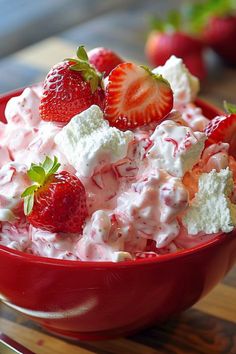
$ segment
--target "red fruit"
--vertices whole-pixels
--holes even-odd
[[[207,45],[208,45],[223,59],[227,62],[233,65],[236,65],[236,51],[234,46],[236,35],[236,16],[226,16],[222,17],[212,16],[209,20],[203,32],[203,37]]]
[[[89,64],[87,54],[83,47],[80,47],[77,52],[78,59],[69,59],[63,62],[56,64],[49,72],[44,82],[43,90],[43,94],[40,106],[40,114],[42,119],[46,121],[67,122],[74,116],[90,107],[91,105],[95,104],[104,109],[104,91],[101,82],[101,75]]]
[[[37,166],[33,164],[28,172],[29,177],[36,183],[26,189],[22,196],[24,199],[24,209],[29,223],[35,227],[54,232],[77,233],[81,233],[83,228],[84,222],[88,214],[86,203],[86,195],[84,187],[79,179],[75,176],[65,171],[58,173],[54,173],[60,166],[55,157],[53,161],[47,157],[43,164]]]
[[[108,76],[113,69],[119,64],[124,62],[124,60],[119,57],[116,53],[109,49],[101,47],[97,48],[95,48],[88,52],[89,61],[100,73],[104,73],[104,77]]]
[[[110,122],[110,124],[124,130],[150,123],[152,121],[160,122],[171,110],[173,106],[173,94],[169,84],[161,75],[155,75],[147,68],[135,65],[134,63],[122,63],[113,70],[109,76],[109,81],[106,90],[105,118]]]
[[[151,239],[148,239],[147,242],[145,250],[145,252],[154,252],[154,253],[158,252],[158,250],[156,246],[156,241]]]
[[[154,258],[158,257],[158,254],[154,252],[148,251],[150,252],[145,252],[146,251],[142,252],[136,252],[135,255],[135,259],[147,259]]]
[[[207,126],[204,131],[208,138],[206,141],[206,146],[208,146],[212,144],[222,142],[229,143],[230,145],[229,150],[229,154],[235,157],[236,157],[236,114],[231,114],[227,116],[219,116],[214,118]]]
[[[196,55],[194,52],[193,54],[189,54],[189,55],[185,57],[184,62],[186,66],[192,74],[199,78],[201,80],[202,80],[206,77],[207,73],[205,65],[203,60],[202,55]]]
[[[206,76],[206,70],[204,65],[203,56],[203,43],[198,39],[186,34],[182,32],[168,32],[152,31],[149,35],[146,44],[145,52],[148,59],[152,65],[157,66],[164,65],[165,63],[170,57],[172,55],[182,58],[184,62],[192,74],[202,79]]]

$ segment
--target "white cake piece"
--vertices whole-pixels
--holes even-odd
[[[108,122],[103,117],[103,113],[99,107],[93,104],[91,107],[72,118],[70,122],[55,136],[55,141],[61,152],[65,155],[69,162],[77,171],[78,175],[89,177],[93,175],[95,169],[100,170],[104,165],[116,162],[125,157],[127,153],[129,143],[134,137],[133,133],[129,131],[124,132],[114,127],[110,127]]]
[[[208,234],[221,232],[231,232],[236,224],[236,205],[230,201],[229,197],[233,190],[233,183],[232,172],[227,168],[217,173],[215,169],[208,173],[203,173],[199,179],[199,189],[191,203],[189,208],[183,218],[183,224],[187,229],[189,234],[195,235],[201,232]]]
[[[179,109],[188,103],[193,102],[196,97],[200,87],[198,78],[190,74],[182,59],[175,57],[173,54],[166,62],[164,66],[160,66],[154,69],[153,68],[153,73],[162,75],[165,79],[169,81],[170,84],[173,91],[174,97],[174,108]]]
[[[204,147],[204,143],[206,139],[206,134],[199,132],[193,132],[191,128],[179,125],[175,121],[167,120],[157,126],[154,132],[150,137],[150,139],[153,143],[153,145],[147,154],[148,159],[151,160],[152,165],[165,170],[172,175],[178,177],[183,177],[186,172],[192,169],[192,168],[199,160]]]

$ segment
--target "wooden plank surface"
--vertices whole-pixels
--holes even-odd
[[[56,337],[48,333],[31,321],[4,305],[0,305],[0,330],[7,334],[36,353],[81,353],[122,354],[120,353],[135,354],[174,353],[236,354],[236,268],[234,267],[224,280],[207,296],[193,307],[182,314],[161,325],[157,325],[127,338],[97,342],[75,342]],[[143,51],[148,24],[147,20],[150,13],[157,12],[163,14],[176,3],[169,0],[162,2],[148,1],[137,1],[135,7],[125,3],[116,11],[112,10],[96,17],[68,31],[47,39],[23,50],[0,62],[0,92],[5,92],[20,86],[24,86],[42,80],[51,65],[65,57],[72,55],[75,47],[80,44],[84,44],[89,48],[101,45],[113,48],[123,56],[143,63],[147,62]],[[209,76],[202,84],[202,96],[221,106],[223,99],[236,102],[236,73],[235,69],[224,67],[211,53],[207,53]]]

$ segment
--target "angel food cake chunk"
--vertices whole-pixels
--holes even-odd
[[[79,47],[76,59],[69,59],[57,64],[49,71],[43,86],[28,88],[20,95],[11,99],[6,106],[6,124],[1,123],[0,130],[1,141],[0,152],[0,245],[41,256],[78,261],[120,261],[159,256],[197,245],[225,232],[231,232],[236,224],[236,195],[235,191],[236,165],[233,142],[236,116],[233,112],[227,115],[214,118],[211,122],[194,103],[199,87],[199,81],[189,73],[181,59],[171,57],[164,66],[152,70],[121,59],[119,63],[109,63],[109,69],[105,70],[106,79],[97,69],[97,61],[91,61],[84,48]]]

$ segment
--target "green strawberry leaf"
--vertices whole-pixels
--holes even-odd
[[[77,54],[76,52],[78,58],[85,61],[88,61],[88,56],[86,51],[84,47],[85,46],[80,46],[79,48],[78,46],[77,52]]]
[[[23,198],[31,194],[33,194],[33,193],[38,187],[37,185],[33,185],[29,187],[25,189],[25,190],[21,195],[22,199]]]
[[[52,161],[51,159],[52,164],[50,169],[49,170],[48,169],[47,176],[49,176],[53,174],[59,169],[60,165],[56,156],[54,156],[54,160]]]
[[[43,163],[42,164],[43,169],[45,170],[46,174],[48,174],[48,173],[51,169],[53,167],[54,163],[47,155]],[[54,158],[55,160],[55,157]]]
[[[33,208],[34,202],[34,194],[31,194],[27,196],[24,199],[24,213],[25,215],[29,215],[31,212]]]
[[[68,68],[71,70],[80,72],[83,78],[86,82],[89,82],[91,89],[92,93],[94,93],[97,89],[99,87],[103,88],[102,77],[103,77],[101,73],[96,70],[94,66],[89,63],[89,59],[86,51],[84,47],[85,46],[80,46],[77,50],[77,58],[66,58],[65,60],[72,62],[72,65]]]
[[[47,181],[50,176],[56,173],[57,170],[59,169],[60,165],[56,156],[55,155],[53,160],[46,156],[45,160],[41,163],[38,165],[32,163],[30,168],[27,172],[29,178],[35,183],[25,189],[21,196],[24,200],[24,211],[25,215],[29,215],[31,212],[33,208],[34,202],[34,195],[37,189],[43,186]]]
[[[234,114],[236,114],[236,105],[228,102],[226,101],[224,101],[224,109],[225,109],[227,113]]]
[[[151,77],[159,83],[161,82],[169,86],[170,88],[170,85],[168,81],[169,80],[167,80],[160,74],[154,74],[150,69],[150,68],[144,65],[140,65],[140,67],[146,71]]]
[[[45,170],[44,171],[43,167],[35,165],[31,165],[31,167],[29,171],[27,173],[30,178],[34,183],[35,181],[38,185],[42,185],[44,183],[46,175]]]
[[[151,16],[150,21],[150,27],[153,31],[154,30],[161,32],[164,32],[165,30],[165,25],[164,21],[159,18],[155,16]]]
[[[82,71],[80,72],[86,71],[84,72],[88,71],[89,67],[87,62],[85,62],[81,61],[80,63],[76,62],[75,64],[70,66],[70,70],[77,71]]]
[[[183,11],[185,15],[186,23],[187,21],[188,30],[194,33],[198,33],[204,30],[204,28],[208,22],[211,17],[216,16],[223,17],[232,14],[236,7],[236,0],[205,0],[207,1],[196,2],[191,4],[187,4],[183,7]]]
[[[150,19],[150,25],[151,29],[156,30],[160,32],[170,32],[182,30],[184,29],[184,21],[183,14],[181,10],[182,9],[173,9],[167,14],[166,19],[161,18],[154,16],[153,15]]]
[[[177,10],[173,10],[169,12],[167,20],[168,22],[172,27],[174,29],[177,31],[181,28],[181,13]]]
[[[236,10],[236,0],[203,0],[201,1],[189,2],[185,2],[178,8],[170,11],[167,15],[165,19],[152,16],[150,20],[150,26],[151,28],[160,32],[179,31],[179,30],[190,33],[194,34],[198,34],[202,32],[207,24],[210,18],[214,16],[218,16],[221,17],[225,16],[230,15]]]

